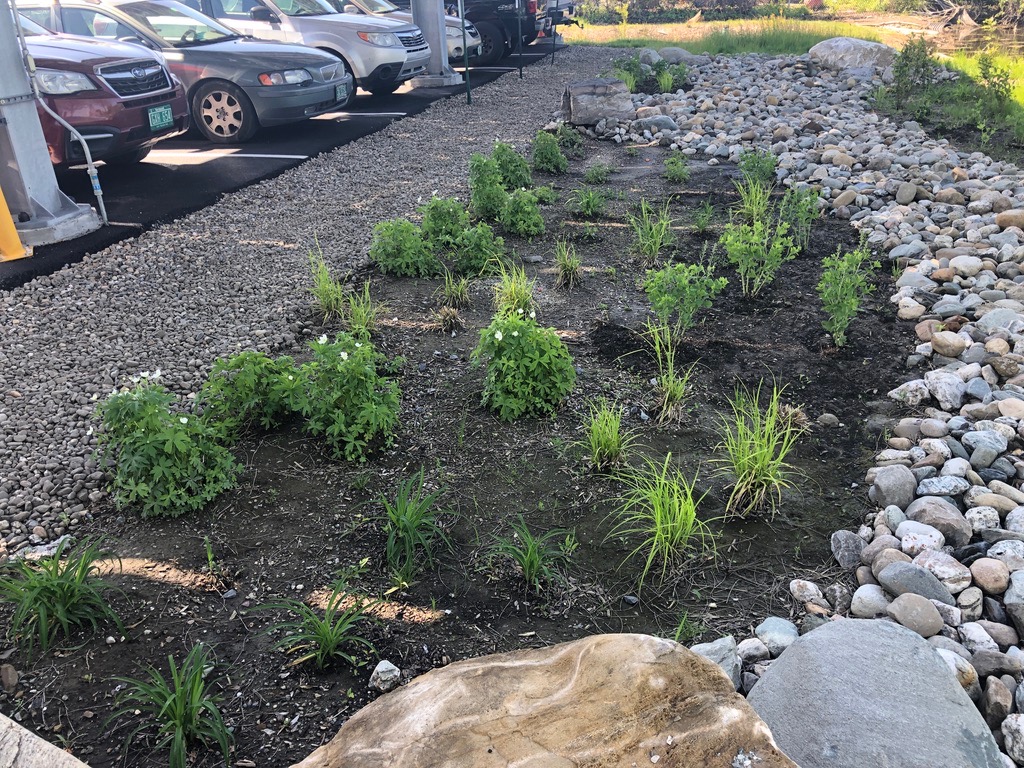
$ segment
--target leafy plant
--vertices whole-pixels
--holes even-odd
[[[343,281],[334,279],[319,247],[316,252],[310,251],[309,255],[311,275],[313,283],[311,290],[318,306],[323,313],[325,322],[333,316],[341,316],[344,310],[345,286]]]
[[[456,276],[450,272],[446,272],[442,286],[434,294],[439,297],[441,305],[453,308],[465,307],[470,303],[469,282],[468,278]]]
[[[442,198],[433,196],[429,202],[419,208],[422,218],[422,234],[431,248],[437,253],[446,251],[455,247],[459,241],[461,236],[469,227],[469,217],[463,205],[455,198]]]
[[[492,157],[497,164],[500,172],[503,186],[507,191],[530,187],[533,185],[532,176],[529,165],[525,158],[521,155],[509,144],[499,141],[493,146]]]
[[[772,500],[781,500],[781,492],[792,485],[793,469],[786,460],[804,429],[802,423],[790,415],[791,411],[783,406],[781,399],[784,389],[774,385],[765,405],[761,405],[762,383],[753,392],[738,385],[730,402],[732,416],[721,418],[719,450],[726,455],[720,462],[736,479],[726,507],[728,512],[745,516],[759,509]]]
[[[588,415],[584,425],[586,436],[584,444],[594,468],[600,472],[624,461],[627,455],[636,443],[636,434],[630,430],[622,428],[622,421],[626,413],[621,406],[614,406],[602,399],[588,404]]]
[[[690,169],[687,161],[684,155],[680,154],[673,154],[664,160],[665,171],[664,176],[667,180],[673,183],[679,184],[687,182],[690,177]]]
[[[934,82],[937,66],[931,55],[931,47],[923,36],[913,36],[905,44],[897,55],[893,65],[893,81],[892,90],[897,100],[903,100],[922,92]]]
[[[218,424],[226,437],[232,440],[255,425],[263,429],[274,429],[293,411],[300,408],[304,398],[305,379],[290,357],[271,358],[263,353],[249,350],[216,360],[206,381],[201,388],[199,400],[203,407],[203,418],[209,423]]]
[[[499,223],[507,232],[522,237],[532,237],[543,233],[545,228],[543,218],[540,211],[536,197],[529,190],[519,189],[509,195],[499,218]]]
[[[435,255],[431,253],[424,239],[420,228],[406,219],[401,218],[393,220],[380,222],[374,226],[370,249],[370,257],[378,266],[384,274],[414,277],[429,277],[440,273],[443,267]]]
[[[500,278],[494,289],[494,305],[499,316],[529,313],[535,313],[536,306],[534,298],[535,281],[530,279],[522,266],[512,264],[501,267]]]
[[[543,185],[533,188],[532,192],[540,205],[550,205],[555,203],[559,200],[559,195],[552,185]]]
[[[649,322],[646,326],[644,337],[649,346],[658,368],[658,374],[654,380],[658,394],[659,425],[681,420],[686,402],[690,396],[690,382],[695,364],[684,370],[680,370],[676,363],[676,348],[679,341],[680,331],[678,327],[665,324],[658,325]]]
[[[697,232],[702,234],[707,231],[714,217],[714,208],[709,201],[705,201],[694,211],[694,226]]]
[[[638,78],[633,72],[623,69],[614,69],[612,73],[612,77],[623,82],[630,93],[638,93]]]
[[[460,274],[475,276],[496,268],[504,255],[504,240],[500,236],[496,236],[492,228],[484,221],[473,227],[468,227],[460,234],[452,254],[454,268]]]
[[[704,627],[690,619],[688,612],[683,612],[676,627],[673,635],[673,639],[676,643],[687,644],[697,637],[704,631]]]
[[[792,238],[787,235],[789,228],[788,222],[781,222],[774,228],[762,219],[750,224],[728,224],[720,240],[725,249],[728,261],[736,267],[740,277],[742,291],[745,296],[756,296],[764,287],[771,283],[782,264],[797,257]]]
[[[741,182],[736,182],[735,186],[740,197],[740,204],[737,209],[739,217],[748,222],[756,222],[767,218],[770,209],[771,187],[756,179],[746,179]]]
[[[674,77],[672,72],[665,70],[656,75],[656,79],[658,86],[658,91],[661,93],[667,93],[673,90]]]
[[[44,654],[61,634],[67,639],[76,627],[90,627],[94,632],[102,622],[111,622],[124,632],[119,618],[103,596],[107,586],[96,574],[98,561],[106,556],[96,541],[86,541],[64,555],[69,539],[62,539],[52,556],[33,561],[24,558],[12,560],[0,566],[0,602],[13,605],[14,609],[7,631],[7,638],[17,643],[31,653],[37,644]]]
[[[641,199],[638,213],[627,213],[627,221],[634,233],[633,248],[635,252],[643,258],[645,264],[652,265],[657,262],[663,250],[674,242],[674,236],[668,203],[662,208],[657,210],[645,199]]]
[[[559,124],[555,134],[559,145],[565,152],[574,157],[583,157],[583,139],[579,132],[565,122]]]
[[[990,52],[985,52],[979,55],[977,62],[979,75],[978,80],[982,87],[988,100],[996,106],[1002,106],[1011,100],[1013,85],[1009,69],[998,64]]]
[[[739,167],[744,180],[748,183],[757,183],[770,188],[774,186],[776,181],[776,171],[778,164],[778,159],[773,153],[756,150],[748,150],[742,152],[739,159]]]
[[[112,486],[114,501],[119,507],[139,505],[142,516],[176,516],[199,509],[223,491],[233,486],[239,467],[223,444],[229,437],[223,425],[190,414],[174,413],[169,408],[176,398],[155,381],[145,378],[139,380],[133,388],[114,393],[97,408],[103,427],[99,437],[104,461],[116,460]]]
[[[603,215],[605,210],[606,200],[605,195],[598,190],[586,189],[579,189],[574,194],[571,202],[577,213],[586,218],[594,218]]]
[[[515,314],[496,314],[489,327],[481,331],[480,342],[472,354],[473,361],[487,360],[487,372],[484,384],[483,405],[496,412],[500,420],[511,421],[525,415],[543,416],[552,413],[571,391],[575,383],[576,373],[567,348],[553,329],[538,327],[532,313],[527,314],[518,309]]]
[[[387,309],[386,305],[375,301],[371,295],[371,282],[366,280],[361,291],[352,291],[346,295],[343,321],[346,329],[356,337],[367,340],[376,329],[378,318]]]
[[[563,240],[557,240],[555,250],[555,264],[556,278],[555,282],[556,288],[571,291],[580,281],[582,277],[582,261],[571,244]]]
[[[648,271],[644,287],[653,309],[663,326],[668,325],[670,317],[675,314],[679,333],[684,333],[692,326],[697,312],[711,307],[714,300],[727,284],[726,278],[715,278],[713,265],[673,263],[655,271]]]
[[[169,680],[153,667],[148,669],[148,679],[114,678],[126,687],[118,694],[117,709],[111,719],[140,713],[147,717],[128,736],[126,744],[131,742],[152,721],[157,725],[158,749],[170,747],[170,768],[188,768],[188,749],[196,743],[218,747],[225,761],[229,761],[232,736],[225,723],[219,708],[220,697],[212,692],[207,676],[214,663],[206,646],[201,643],[192,647],[179,669],[172,655],[168,657],[170,676]]]
[[[524,581],[539,594],[545,585],[549,585],[560,579],[558,569],[568,558],[567,550],[573,547],[565,544],[573,538],[572,533],[562,529],[555,529],[538,536],[534,536],[520,514],[516,522],[512,522],[513,538],[496,537],[492,551],[495,555],[509,559],[520,568]],[[557,538],[562,538],[563,542],[560,546],[553,543]]]
[[[619,519],[609,537],[640,537],[643,541],[626,557],[626,562],[640,555],[643,564],[638,581],[641,589],[653,568],[661,564],[660,580],[664,580],[670,566],[686,554],[700,556],[709,551],[714,552],[714,536],[707,524],[697,516],[698,506],[707,494],[695,495],[696,480],[687,480],[678,470],[671,466],[671,454],[667,454],[662,465],[645,458],[643,469],[622,471],[616,478],[624,486],[615,515]]]
[[[368,605],[358,597],[349,594],[348,583],[343,577],[333,584],[323,615],[299,600],[289,599],[260,606],[264,610],[283,610],[291,614],[293,618],[269,627],[267,633],[286,632],[283,637],[274,642],[273,647],[288,654],[300,654],[290,664],[294,666],[312,660],[321,671],[334,662],[340,660],[352,667],[361,667],[363,662],[357,655],[361,649],[374,653],[374,647],[368,640],[356,633],[359,624],[365,621]]]
[[[496,220],[504,209],[508,195],[504,188],[501,171],[497,163],[494,159],[475,152],[470,159],[469,183],[471,195],[471,206],[475,216],[490,221]]]
[[[844,253],[841,248],[823,261],[824,269],[817,289],[828,318],[823,323],[825,330],[830,333],[836,346],[843,346],[846,342],[846,331],[856,315],[862,301],[874,288],[870,285],[869,280],[874,270],[879,267],[879,263],[870,261],[870,252],[863,246],[853,251]]]
[[[689,73],[685,64],[671,65],[662,60],[652,65],[645,65],[641,63],[638,55],[616,59],[613,63],[615,67],[613,75],[627,84],[631,92],[656,93],[674,93],[688,85]]]
[[[604,163],[596,163],[585,170],[584,176],[584,182],[588,184],[603,184],[608,180],[613,170],[612,166]]]
[[[441,488],[428,493],[424,486],[424,473],[422,468],[408,480],[400,480],[394,500],[382,494],[377,500],[384,508],[384,515],[379,518],[386,536],[385,559],[395,578],[400,583],[409,585],[421,564],[432,565],[434,561],[434,551],[438,544],[450,546],[448,538],[437,519],[445,510],[437,508],[436,503],[442,492]]]
[[[551,174],[564,174],[568,169],[568,162],[563,154],[557,138],[551,133],[541,130],[535,135],[532,153],[532,164],[535,171]]]
[[[819,216],[818,195],[814,189],[807,187],[803,188],[789,187],[786,191],[779,206],[778,215],[780,221],[788,224],[797,250],[804,250],[808,247],[812,226]]]

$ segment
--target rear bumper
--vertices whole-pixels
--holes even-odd
[[[356,88],[350,76],[347,75],[327,83],[317,83],[308,86],[292,85],[247,88],[245,92],[252,102],[261,126],[271,126],[284,124],[301,120],[343,107],[349,102]],[[338,85],[344,85],[344,93],[342,99],[338,99],[337,90]]]

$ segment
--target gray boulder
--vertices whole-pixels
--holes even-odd
[[[691,651],[713,662],[723,669],[733,682],[736,690],[740,690],[742,662],[738,653],[736,641],[731,634],[712,642],[699,644],[690,647]]]
[[[868,67],[886,68],[894,64],[897,51],[886,45],[848,37],[837,37],[818,43],[809,50],[809,56],[821,66],[836,71],[840,71],[853,68]]]
[[[690,52],[682,48],[676,47],[666,47],[659,50],[660,57],[667,63],[672,65],[681,63],[695,58]]]
[[[916,594],[929,599],[933,599],[951,606],[957,604],[948,589],[928,570],[912,563],[896,561],[891,563],[879,572],[877,577],[879,582],[889,593],[897,596],[908,593]]]
[[[912,471],[908,467],[901,465],[879,467],[876,471],[872,487],[869,491],[869,497],[879,507],[895,506],[904,511],[914,499],[918,482]]]
[[[768,668],[747,699],[771,730],[780,748],[795,762],[808,768],[861,768],[884,765],[888,768],[990,768],[1001,765],[999,750],[985,722],[947,664],[923,639],[909,630],[888,622],[852,619],[831,622],[802,637]]]
[[[569,84],[563,95],[561,109],[565,120],[574,125],[596,125],[600,120],[610,118],[626,121],[635,120],[636,114],[628,88],[621,80],[607,78],[595,78]]]
[[[633,127],[637,132],[641,132],[645,130],[649,131],[653,134],[660,131],[665,132],[671,132],[678,131],[678,127],[671,117],[664,115],[657,115],[639,119],[634,122]]]

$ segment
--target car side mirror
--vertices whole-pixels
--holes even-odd
[[[116,38],[121,42],[129,43],[142,46],[151,49],[155,48],[150,42],[140,37],[133,35],[128,35]]]
[[[250,19],[254,21],[274,24],[275,23],[279,23],[280,19],[275,13],[265,6],[258,5],[250,10]]]
[[[354,5],[350,4],[343,5],[343,13],[348,14],[357,15],[361,13],[360,9]]]

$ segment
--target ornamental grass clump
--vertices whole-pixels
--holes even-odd
[[[757,389],[753,391],[738,385],[730,401],[731,417],[721,416],[719,431],[721,441],[717,449],[726,456],[718,462],[735,481],[726,506],[727,513],[745,516],[768,507],[773,511],[784,490],[792,486],[796,471],[786,460],[805,429],[804,422],[795,416],[800,410],[786,407],[781,400],[784,389],[773,385],[764,405],[762,395],[763,384],[759,383]]]
[[[575,546],[575,537],[573,532],[562,529],[555,529],[540,535],[533,534],[520,514],[516,522],[512,522],[513,535],[509,537],[495,536],[492,555],[510,560],[518,567],[526,584],[538,594],[555,583],[562,580],[559,568],[564,565]]]
[[[687,182],[690,177],[690,169],[685,156],[681,154],[672,154],[664,162],[664,177],[669,181],[675,184],[681,184]]]
[[[371,282],[365,281],[361,291],[352,290],[346,295],[342,320],[344,328],[353,335],[364,340],[368,340],[377,327],[378,317],[388,309],[386,305],[373,299],[371,292]]]
[[[309,255],[311,276],[313,284],[311,290],[325,322],[334,317],[341,317],[344,311],[346,290],[344,281],[334,279],[318,245],[317,252],[310,251]]]
[[[823,261],[824,269],[817,290],[828,318],[822,323],[837,347],[845,346],[847,340],[846,331],[856,315],[862,302],[875,288],[869,282],[879,263],[871,260],[871,255],[865,245],[851,252],[843,253],[841,248]]]
[[[513,314],[496,314],[489,327],[481,331],[480,342],[471,355],[474,362],[487,361],[482,403],[502,420],[511,421],[524,416],[546,416],[552,414],[570,393],[575,383],[576,373],[568,350],[553,328],[542,328],[536,322],[534,313],[518,309]]]
[[[594,218],[604,215],[606,204],[606,198],[604,194],[597,190],[587,189],[581,189],[576,191],[570,199],[570,202],[575,211],[581,216],[585,218]]]
[[[411,277],[429,277],[439,274],[443,269],[443,265],[431,251],[420,227],[406,219],[400,218],[394,220],[379,222],[374,226],[369,255],[384,274]]]
[[[796,258],[797,251],[792,238],[788,236],[789,226],[785,221],[774,226],[765,219],[758,219],[752,224],[739,224],[732,222],[728,224],[719,242],[725,249],[727,260],[738,270],[743,296],[755,296],[773,281],[778,271],[784,263]]]
[[[641,199],[637,213],[627,213],[627,222],[634,233],[633,249],[643,260],[646,265],[652,265],[656,263],[665,249],[671,245],[675,240],[668,202],[661,209],[657,209],[645,199]]]
[[[684,369],[677,365],[676,356],[676,348],[680,342],[681,332],[677,326],[647,322],[644,336],[659,371],[654,379],[658,397],[658,425],[681,421],[685,412],[685,406],[691,395],[691,379],[696,368],[696,363]]]
[[[555,255],[555,287],[561,290],[571,291],[582,280],[582,260],[577,254],[574,246],[566,241],[560,240],[556,242]]]
[[[771,208],[771,199],[772,187],[760,181],[752,179],[746,179],[740,182],[733,182],[740,199],[740,204],[735,210],[737,217],[743,221],[750,223],[768,219]]]
[[[637,437],[634,431],[622,427],[625,411],[621,406],[611,404],[605,399],[588,403],[588,413],[584,423],[585,437],[583,445],[595,470],[602,471],[623,462],[636,443]]]
[[[542,130],[535,135],[532,152],[532,164],[534,171],[556,175],[567,173],[569,166],[568,161],[562,152],[559,142],[555,135]]]
[[[819,217],[819,200],[817,192],[811,188],[802,188],[790,187],[786,191],[779,205],[778,212],[778,221],[788,223],[797,250],[806,250],[809,244],[810,234],[814,223]]]
[[[692,327],[698,312],[711,307],[714,300],[728,284],[726,278],[716,278],[714,266],[709,264],[690,264],[674,263],[657,270],[648,271],[644,287],[653,309],[661,324],[666,327],[673,316],[679,334],[683,334]]]
[[[506,191],[511,191],[522,188],[530,188],[533,184],[532,176],[528,161],[509,144],[499,141],[494,144],[491,157],[497,164],[501,176],[502,184]]]
[[[535,314],[536,306],[534,297],[535,281],[530,279],[522,266],[514,264],[502,265],[499,281],[494,287],[494,304],[497,315],[502,316],[528,313]]]
[[[503,180],[500,168],[495,160],[480,153],[475,153],[470,157],[469,170],[469,181],[472,212],[477,218],[492,221],[497,220],[505,206],[508,195],[503,185]]]
[[[707,523],[698,518],[698,508],[707,493],[696,496],[696,478],[688,480],[672,464],[670,453],[661,464],[645,458],[643,468],[623,471],[615,477],[623,486],[618,506],[613,514],[618,520],[608,538],[641,539],[640,543],[629,553],[623,565],[638,557],[643,562],[638,580],[639,588],[643,587],[652,571],[660,566],[659,580],[663,581],[670,567],[680,563],[685,556],[700,557],[715,550],[714,535]]]

